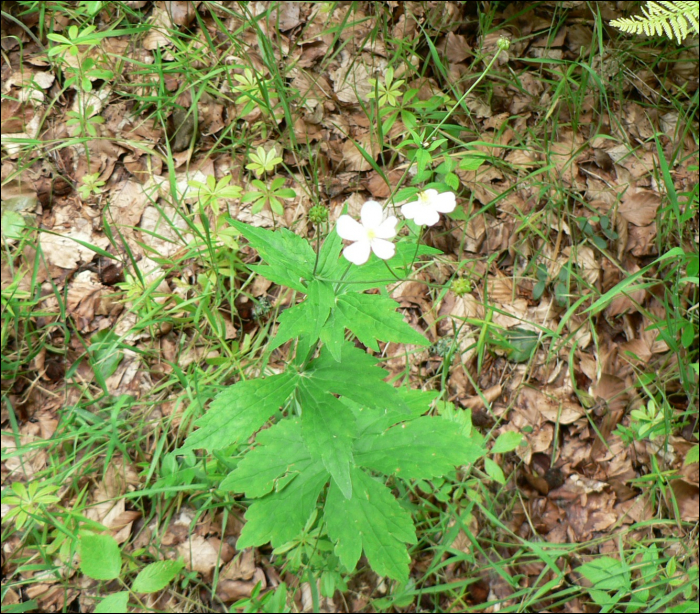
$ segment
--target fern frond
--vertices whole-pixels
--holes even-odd
[[[675,38],[679,45],[691,30],[700,35],[699,17],[700,13],[700,4],[696,1],[648,1],[642,8],[643,16],[637,16],[630,18],[623,18],[611,21],[611,25],[618,28],[624,32],[633,34],[664,35],[671,39]]]

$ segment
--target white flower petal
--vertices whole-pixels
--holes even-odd
[[[413,202],[402,205],[401,210],[404,217],[408,219],[414,219],[417,214],[423,209],[421,201],[415,201]]]
[[[339,236],[344,239],[354,241],[366,240],[367,236],[367,233],[364,227],[358,222],[348,215],[341,215],[337,221],[336,230]]]
[[[372,251],[380,258],[384,260],[387,260],[393,257],[396,249],[394,244],[392,242],[382,239],[377,238],[372,241],[371,244]]]
[[[377,238],[382,239],[393,239],[396,235],[396,227],[398,220],[394,215],[387,217],[375,230],[375,234]]]
[[[440,217],[438,212],[432,209],[425,207],[415,216],[414,221],[417,225],[421,225],[432,226],[438,223]]]
[[[436,189],[428,189],[423,192],[423,193],[427,198],[432,205],[432,201],[439,195]]]
[[[456,204],[456,198],[454,193],[450,192],[435,195],[431,200],[431,204],[435,210],[441,213],[449,213],[455,210]]]
[[[382,207],[377,201],[368,201],[363,204],[360,215],[362,224],[366,229],[375,228],[379,226],[382,222],[384,215]]]
[[[352,263],[358,265],[362,265],[369,259],[370,251],[370,242],[365,240],[363,241],[358,241],[344,248],[343,253],[344,257]]]

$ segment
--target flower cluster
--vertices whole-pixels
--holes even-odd
[[[381,259],[388,260],[395,254],[395,246],[390,240],[396,236],[396,227],[398,219],[392,215],[385,218],[383,208],[377,201],[368,201],[362,206],[359,222],[348,215],[343,215],[338,219],[336,230],[341,238],[352,241],[343,251],[345,258],[355,265],[364,264],[369,258],[371,252]],[[433,226],[438,222],[440,213],[446,214],[455,210],[456,198],[452,192],[439,193],[432,188],[418,194],[418,200],[402,205],[401,211],[405,218],[413,220],[418,226]]]

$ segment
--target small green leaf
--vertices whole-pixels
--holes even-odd
[[[87,576],[95,580],[111,580],[119,577],[121,569],[121,553],[117,542],[111,535],[103,534],[96,534],[92,535],[83,535],[80,539],[80,554],[81,558],[80,567],[82,572]]]
[[[167,560],[153,563],[148,565],[139,572],[132,585],[132,591],[139,593],[153,593],[161,590],[167,586],[178,574],[184,568],[184,564],[182,560],[173,561]]]
[[[476,157],[472,156],[470,157],[466,157],[461,160],[459,165],[460,169],[470,171],[474,171],[478,169],[486,160],[482,157]]]
[[[606,556],[602,556],[580,566],[575,570],[592,583],[594,589],[601,591],[624,590],[629,591],[631,587],[630,569],[620,561]]]
[[[689,449],[687,453],[683,464],[686,465],[699,462],[699,445],[695,444],[692,448]]]
[[[95,607],[94,614],[126,614],[127,612],[129,593],[125,591],[121,592],[115,593],[109,595],[100,601],[100,603]]]
[[[514,450],[522,443],[522,434],[514,431],[507,431],[500,434],[496,440],[491,450],[491,454],[506,453]]]
[[[22,215],[14,211],[5,211],[2,215],[2,222],[1,226],[3,235],[8,238],[18,240],[22,237],[26,224]]]
[[[486,472],[492,479],[500,484],[505,484],[506,480],[503,472],[500,466],[494,461],[490,458],[486,457],[484,460],[484,467]]]

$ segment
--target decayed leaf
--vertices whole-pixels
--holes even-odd
[[[201,573],[206,576],[212,572],[214,568],[222,562],[219,554],[220,540],[213,538],[206,539],[199,535],[192,535],[184,542],[177,546],[177,551],[178,555],[183,557],[187,569]]]
[[[527,411],[531,408],[535,408],[539,412],[549,421],[564,424],[570,424],[574,422],[585,415],[584,409],[577,403],[570,400],[563,395],[561,391],[555,390],[548,391],[545,393],[533,388],[524,388],[521,392],[515,405]]]
[[[657,210],[660,206],[661,202],[660,196],[653,192],[646,190],[638,190],[632,192],[628,191],[623,198],[619,211],[620,215],[636,226],[649,226],[655,219]]]

